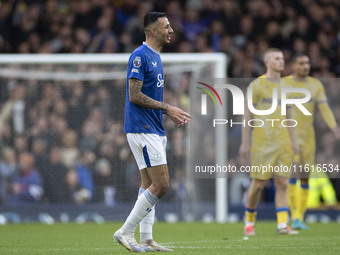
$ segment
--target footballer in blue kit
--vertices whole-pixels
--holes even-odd
[[[160,56],[160,52],[163,46],[170,43],[173,31],[167,18],[165,13],[155,12],[150,12],[144,16],[144,29],[146,41],[131,54],[128,65],[127,74],[124,128],[128,142],[137,164],[141,178],[141,185],[138,194],[137,200],[132,210],[121,228],[114,233],[113,240],[130,251],[139,252],[160,251],[167,252],[172,250],[160,245],[153,240],[152,228],[155,216],[155,205],[159,200],[167,191],[169,187],[169,176],[166,158],[166,145],[167,141],[164,128],[162,122],[163,118],[163,114],[166,114],[176,123],[177,127],[181,127],[189,121],[191,117],[188,113],[176,107],[163,102],[164,76],[162,62]],[[134,237],[134,233],[138,223],[140,226],[140,243],[138,243]]]
[[[165,131],[162,122],[163,111],[152,109],[139,106],[129,101],[129,81],[132,77],[143,82],[143,84],[141,92],[155,100],[162,102],[163,100],[164,77],[163,68],[159,52],[148,46],[145,41],[142,46],[138,47],[132,54],[129,59],[127,74],[126,95],[125,109],[124,132],[127,133],[151,133],[165,136]]]

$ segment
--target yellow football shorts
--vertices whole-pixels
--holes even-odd
[[[252,143],[251,154],[251,166],[250,177],[254,179],[265,180],[269,179],[275,176],[278,177],[283,177],[290,178],[291,165],[293,157],[293,152],[291,146],[290,140],[284,141],[279,141],[263,140],[265,141]]]

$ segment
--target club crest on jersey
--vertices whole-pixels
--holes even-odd
[[[138,67],[137,68],[141,66],[141,58],[138,56],[137,55],[133,61],[133,62],[134,67]]]

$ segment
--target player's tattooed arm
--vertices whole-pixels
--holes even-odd
[[[143,84],[143,82],[137,79],[133,78],[132,78],[130,79],[129,80],[129,98],[130,102],[143,107],[148,108],[159,110],[162,110],[164,114],[165,113],[169,115],[172,120],[176,123],[177,127],[180,127],[187,123],[191,118],[190,114],[174,106],[169,105],[166,103],[155,100],[147,96],[143,93],[141,91]]]
[[[142,107],[154,109],[158,110],[162,110],[165,114],[168,108],[168,104],[164,102],[162,102],[155,100],[141,92],[142,86],[143,86],[143,82],[137,79],[133,78],[129,79],[129,98],[130,102]]]

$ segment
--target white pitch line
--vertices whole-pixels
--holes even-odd
[[[262,246],[250,246],[246,245],[248,246],[241,246],[237,247],[233,246],[234,247],[228,246],[203,246],[205,247],[199,246],[167,246],[168,248],[179,249],[233,249],[237,248],[242,249],[252,249],[263,250],[264,247]],[[280,247],[280,250],[296,250],[297,247],[295,246],[293,247]],[[300,246],[299,246],[298,248],[307,249],[314,249],[312,248],[323,249],[320,247]],[[271,248],[275,249],[279,247],[275,246],[265,246],[265,248]],[[328,247],[332,250],[338,250],[338,247]]]
[[[192,246],[167,246],[168,248],[181,249],[203,249],[201,248],[206,249],[221,249],[226,248],[230,249],[232,247],[220,246],[208,246],[204,247]]]
[[[226,242],[227,240],[199,240],[195,241],[185,241],[171,242],[161,243],[161,245],[164,245],[170,248],[177,249],[175,248],[182,249],[233,249],[237,248],[242,249],[246,248],[249,249],[256,249],[271,248],[275,249],[279,247],[272,245],[263,245],[259,246],[251,245],[243,245],[248,242],[246,242],[243,240],[233,240],[233,242],[238,241],[243,244],[242,245],[238,246],[220,246],[222,245],[216,246],[193,246],[189,244],[197,243],[217,243],[221,244]],[[298,248],[307,249],[320,249],[320,247],[316,245],[314,246],[299,246]],[[283,246],[285,247],[280,247],[280,249],[287,250],[293,250],[298,247],[294,246]],[[338,247],[329,247],[331,250],[336,249],[338,249]],[[188,244],[190,245],[188,246],[183,246],[183,244]]]
[[[160,243],[165,245],[170,244],[181,244],[190,243],[188,244],[195,243],[215,243],[224,242],[228,240],[208,240],[210,241],[206,240],[200,240],[198,241],[186,241],[170,242],[166,242]]]

